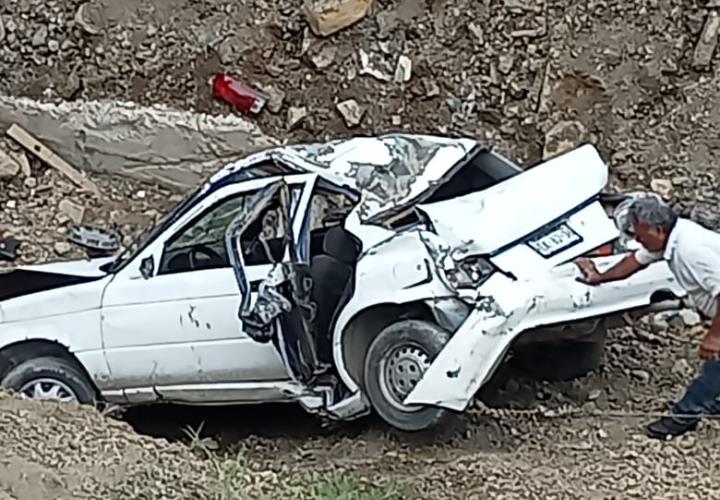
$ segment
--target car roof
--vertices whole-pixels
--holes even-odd
[[[405,205],[416,202],[427,192],[437,187],[450,172],[481,145],[472,138],[455,138],[435,135],[392,133],[375,136],[360,136],[337,139],[322,143],[311,143],[281,146],[264,150],[246,157],[224,168],[209,179],[204,189],[211,189],[219,184],[226,184],[231,178],[236,182],[254,177],[249,171],[264,164],[270,168],[280,168],[276,173],[314,173],[331,183],[351,190],[360,195],[360,217],[367,222],[376,221],[389,212],[395,213]]]

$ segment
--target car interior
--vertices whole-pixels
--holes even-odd
[[[246,208],[246,203],[257,191],[243,193],[237,196],[222,200],[192,221],[175,237],[166,243],[159,269],[159,274],[168,274],[231,267],[225,243],[225,231],[232,220]],[[271,264],[282,260],[287,242],[285,231],[285,224],[281,223],[281,215],[279,194],[256,218],[242,235],[241,242],[245,265],[256,265]]]

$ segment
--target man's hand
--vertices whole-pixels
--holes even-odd
[[[579,268],[582,273],[582,276],[577,278],[578,281],[589,285],[594,285],[598,284],[602,282],[601,275],[593,261],[587,258],[582,258],[575,261],[575,263]]]
[[[711,328],[706,334],[700,347],[700,357],[705,360],[717,360],[720,355],[720,333]]]

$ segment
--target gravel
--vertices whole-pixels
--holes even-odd
[[[479,136],[526,166],[586,139],[596,144],[611,167],[610,188],[617,190],[655,189],[682,213],[713,228],[720,228],[717,113],[720,97],[715,56],[695,47],[703,32],[715,31],[713,9],[698,0],[590,1],[586,2],[502,0],[439,2],[404,0],[378,2],[362,20],[327,37],[314,37],[298,1],[128,0],[120,4],[106,0],[11,0],[0,3],[0,93],[44,99],[120,99],[223,114],[234,112],[212,98],[208,80],[219,71],[228,72],[269,95],[268,106],[254,119],[266,132],[293,142],[395,130]],[[373,483],[382,479],[411,484],[412,498],[457,498],[711,498],[718,489],[718,425],[710,420],[697,433],[670,443],[651,442],[641,436],[642,426],[679,396],[699,366],[698,345],[706,326],[689,311],[646,318],[611,332],[604,369],[579,380],[560,383],[535,382],[505,366],[482,392],[483,401],[498,408],[572,407],[626,416],[538,418],[510,416],[498,420],[468,412],[450,435],[427,441],[394,433],[373,421],[344,426],[333,432],[297,432],[285,422],[273,436],[265,418],[216,454],[197,456],[188,447],[137,435],[131,428],[85,409],[0,397],[0,435],[6,448],[0,473],[0,498],[181,498],[222,498],[223,488],[247,493],[274,491],[274,498],[302,498],[273,488],[308,474],[354,476]],[[179,195],[156,186],[118,178],[90,176],[107,196],[101,200],[82,194],[57,172],[36,162],[2,156],[0,163],[0,232],[22,239],[20,263],[82,257],[82,251],[64,241],[64,229],[75,220],[119,228],[128,246],[178,201]],[[222,442],[236,424],[205,434]],[[165,428],[180,424],[173,419],[159,423]],[[8,145],[0,142],[0,151],[15,153]]]

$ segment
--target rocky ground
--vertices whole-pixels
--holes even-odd
[[[611,187],[621,190],[652,188],[668,197],[681,212],[713,227],[720,227],[717,160],[720,89],[712,36],[702,37],[704,23],[714,27],[717,2],[661,0],[567,2],[563,0],[416,0],[380,1],[355,25],[326,37],[315,37],[297,0],[197,0],[55,1],[5,0],[0,3],[0,92],[46,99],[117,98],[217,113],[234,112],[212,97],[209,80],[222,70],[266,92],[271,99],[254,119],[267,133],[296,141],[359,133],[402,130],[481,136],[496,145],[501,152],[529,166],[564,144],[591,139],[611,165]],[[718,425],[710,421],[696,434],[670,444],[651,443],[639,435],[641,426],[679,394],[698,366],[697,347],[703,327],[687,314],[684,319],[650,318],[612,332],[605,369],[575,382],[549,384],[530,380],[507,367],[482,395],[492,406],[516,408],[581,408],[586,416],[489,418],[472,412],[464,417],[456,433],[441,443],[409,441],[371,420],[327,431],[296,409],[247,410],[131,415],[131,423],[144,433],[182,437],[182,427],[207,418],[202,440],[188,438],[192,448],[135,435],[130,428],[89,411],[0,398],[0,435],[6,448],[0,473],[0,498],[58,498],[240,498],[265,494],[275,498],[710,498],[718,488]],[[72,221],[117,226],[128,244],[180,199],[164,188],[119,178],[92,177],[107,195],[102,201],[81,193],[61,174],[32,159],[26,172],[0,171],[0,232],[22,240],[20,263],[82,255],[64,241],[63,232]]]

